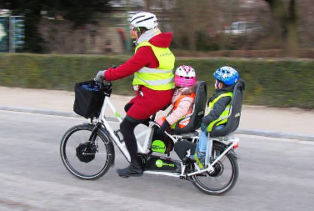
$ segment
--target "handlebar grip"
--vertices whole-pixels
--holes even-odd
[[[95,83],[101,87],[99,88],[104,88],[105,87],[110,86],[113,84],[109,81],[102,80],[104,81],[100,82],[94,79]]]
[[[111,86],[113,84],[109,81],[105,81],[105,80],[101,83],[105,86]]]

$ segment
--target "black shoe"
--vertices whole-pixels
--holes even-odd
[[[118,169],[117,172],[118,173],[120,177],[128,178],[130,176],[135,176],[133,177],[141,176],[143,173],[142,167],[140,165],[134,164],[131,163],[130,166],[127,167],[123,169]]]

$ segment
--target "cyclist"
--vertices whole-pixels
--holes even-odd
[[[131,158],[130,165],[126,168],[117,170],[120,177],[138,176],[142,175],[142,165],[137,154],[137,144],[134,132],[135,127],[139,124],[145,122],[149,117],[170,104],[173,93],[174,83],[174,78],[173,71],[175,58],[169,47],[172,40],[172,33],[162,33],[158,28],[157,18],[154,14],[147,12],[139,12],[132,17],[130,22],[131,26],[131,33],[136,39],[136,43],[135,54],[125,63],[115,68],[110,68],[106,70],[97,72],[95,79],[99,81],[105,80],[110,81],[117,80],[134,74],[133,85],[137,95],[125,106],[126,116],[123,120],[120,126],[120,130]]]
[[[216,93],[209,99],[208,109],[207,114],[203,117],[201,125],[201,132],[199,137],[199,141],[197,145],[195,159],[199,159],[200,162],[204,161],[207,145],[207,139],[208,133],[210,133],[215,126],[215,129],[222,129],[227,122],[228,118],[233,91],[235,85],[239,79],[239,75],[238,71],[231,67],[227,66],[224,66],[217,69],[214,73],[214,78],[216,79],[215,84]]]

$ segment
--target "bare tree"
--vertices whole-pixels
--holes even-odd
[[[213,17],[216,11],[211,8],[214,8],[217,1],[215,0],[210,1],[206,0],[191,1],[181,0],[176,0],[176,6],[172,14],[172,27],[174,32],[177,39],[181,40],[181,47],[188,48],[192,50],[196,50],[196,41],[197,33],[201,31],[207,33],[208,33],[208,28]]]
[[[145,0],[145,7],[146,11],[150,11],[151,3],[151,1],[149,0]]]
[[[298,1],[298,6],[300,17],[299,15],[298,22],[298,30],[299,34],[300,44],[302,44],[302,47],[308,47],[313,48],[314,46],[314,41],[313,43],[314,37],[314,21],[313,23],[314,7],[313,0],[303,0],[299,2]]]
[[[297,24],[298,17],[297,14],[297,9],[296,0],[263,0],[267,2],[271,10],[272,15],[274,19],[275,19],[280,23],[281,27],[281,38],[283,42],[283,46],[284,52],[287,56],[297,56],[298,45]]]

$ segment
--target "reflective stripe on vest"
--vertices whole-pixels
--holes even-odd
[[[214,126],[223,125],[221,124],[226,124],[228,120],[229,115],[230,117],[230,113],[231,101],[226,107],[225,109],[221,114],[218,119],[215,120],[211,122],[207,128],[207,131],[210,132],[211,132]],[[223,97],[231,97],[232,99],[233,93],[231,92],[226,92],[228,93],[224,93],[215,98],[214,100],[209,103],[209,112],[207,114],[212,110],[216,102]]]
[[[175,58],[169,48],[165,48],[157,47],[153,45],[148,42],[142,42],[136,47],[135,52],[141,47],[146,46],[150,46],[160,65],[156,68],[152,68],[144,67],[138,71],[134,73],[133,85],[143,85],[151,89],[156,90],[168,90],[174,88],[174,77],[173,70],[174,66]]]

